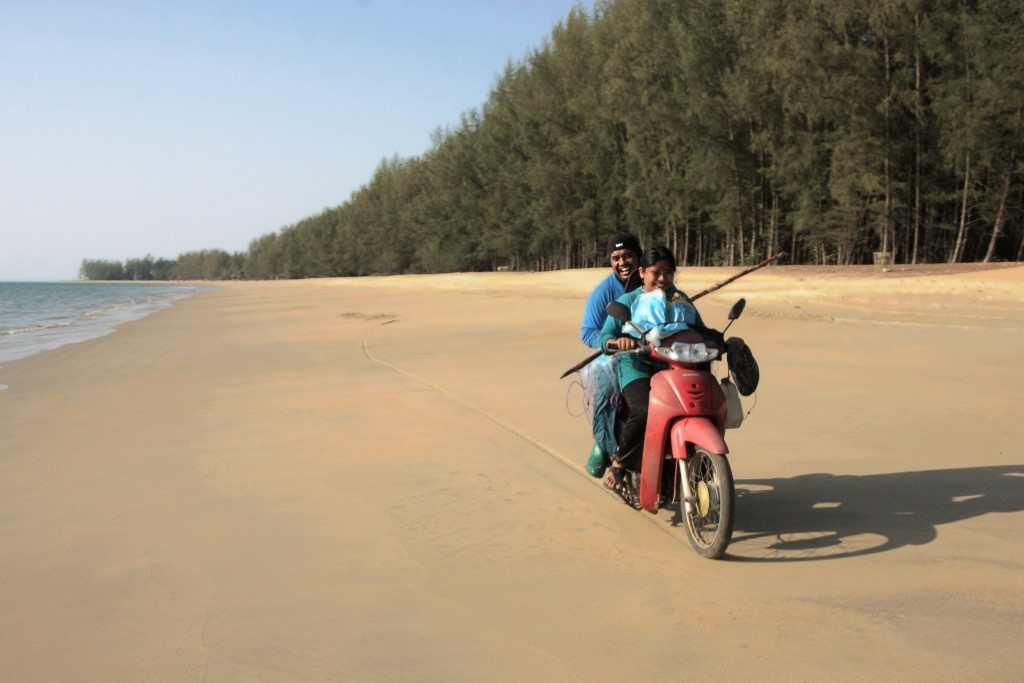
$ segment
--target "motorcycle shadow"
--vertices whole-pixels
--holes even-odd
[[[906,546],[927,544],[937,538],[937,525],[953,523],[989,513],[1024,511],[1024,465],[1013,465],[862,475],[811,474],[788,478],[740,480],[736,482],[737,516],[727,558],[734,561],[767,562],[794,562],[847,558],[892,550]]]

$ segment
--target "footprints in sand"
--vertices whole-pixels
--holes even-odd
[[[388,325],[399,321],[399,317],[395,314],[387,313],[369,314],[360,312],[344,312],[339,314],[339,318],[358,320],[362,320],[366,322],[378,322],[382,325]]]

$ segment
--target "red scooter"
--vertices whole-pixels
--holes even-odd
[[[724,434],[725,429],[737,427],[743,421],[737,386],[727,378],[720,381],[711,373],[711,362],[730,352],[749,354],[749,350],[740,338],[724,339],[724,331],[688,329],[660,339],[654,330],[644,331],[632,324],[630,308],[618,302],[608,304],[608,314],[640,335],[640,349],[626,353],[645,353],[668,364],[668,368],[655,373],[652,378],[641,468],[639,475],[639,501],[641,507],[651,513],[657,513],[660,499],[672,499],[674,493],[679,493],[680,510],[691,546],[700,556],[716,559],[722,556],[731,539],[734,518],[735,492]],[[677,467],[679,472],[679,492],[662,492],[664,467]],[[740,298],[729,312],[729,325],[741,315],[746,301]],[[742,392],[747,396],[756,386],[756,375],[753,386]]]

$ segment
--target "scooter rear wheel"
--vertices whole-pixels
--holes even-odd
[[[684,520],[690,545],[701,556],[711,559],[720,559],[731,540],[734,518],[735,496],[734,482],[728,459],[721,455],[710,453],[701,448],[696,448],[694,454],[685,460],[685,466],[680,468],[681,477],[686,477],[692,499],[689,513],[684,499],[680,501],[681,514]]]

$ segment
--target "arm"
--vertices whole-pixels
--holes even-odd
[[[599,333],[596,341],[598,347],[608,353],[613,353],[615,350],[609,350],[607,346],[608,341],[616,339],[622,335],[622,324],[608,315]]]
[[[601,348],[600,338],[603,325],[608,317],[605,308],[608,302],[604,293],[604,288],[600,287],[592,292],[587,301],[581,323],[580,338],[587,346],[596,349]]]
[[[608,314],[598,339],[601,349],[607,353],[630,350],[637,347],[638,340],[624,332],[622,323]],[[642,290],[635,290],[619,297],[615,300],[631,309]]]

